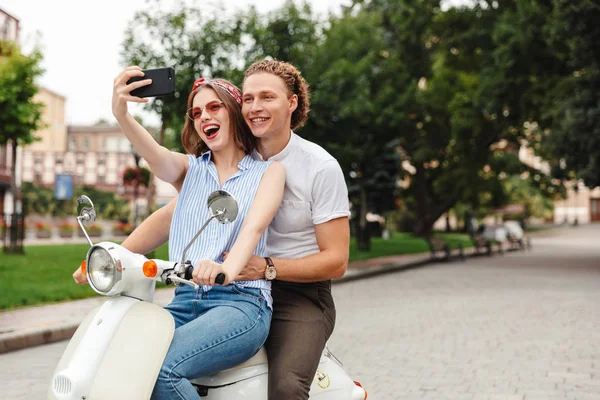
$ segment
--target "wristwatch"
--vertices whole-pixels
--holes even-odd
[[[271,281],[275,279],[277,275],[277,272],[273,262],[270,257],[264,257],[265,261],[266,261],[265,278],[266,280]]]

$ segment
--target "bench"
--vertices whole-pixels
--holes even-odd
[[[474,235],[476,236],[471,236],[471,240],[475,247],[476,255],[492,255],[493,246],[496,246],[499,254],[503,254],[504,250],[503,247],[502,242],[498,241],[493,241],[480,235]]]
[[[509,246],[508,250],[514,251],[519,250],[523,251],[532,249],[531,248],[531,240],[529,236],[524,236],[520,238],[515,237],[514,235],[508,234],[507,237],[507,241]]]
[[[450,259],[452,255],[452,250],[449,245],[447,241],[443,238],[439,237],[429,237],[427,241],[431,254],[431,258],[435,260],[442,260],[446,261]],[[458,257],[464,260],[464,255],[462,243],[457,246],[458,250]]]

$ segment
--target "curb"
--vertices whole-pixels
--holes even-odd
[[[0,354],[6,353],[31,347],[65,340],[71,338],[75,332],[81,321],[73,321],[72,323],[57,325],[52,327],[37,329],[28,329],[18,332],[3,334],[0,340]]]
[[[384,274],[412,269],[429,264],[439,262],[439,260],[428,257],[421,260],[405,263],[392,263],[382,264],[379,266],[356,270],[348,270],[343,277],[338,279],[332,280],[332,284],[337,284],[349,282],[365,278],[369,278]]]

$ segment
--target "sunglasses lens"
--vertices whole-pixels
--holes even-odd
[[[217,114],[223,106],[222,101],[215,100],[206,104],[205,108],[206,108],[207,112],[213,115]],[[195,107],[188,110],[187,115],[189,119],[194,120],[198,120],[201,116],[204,110],[198,107]]]
[[[208,112],[214,115],[215,114],[221,109],[221,103],[217,101],[211,101],[213,102],[209,102],[206,106],[206,110],[207,108]]]
[[[199,118],[200,118],[201,114],[202,114],[201,109],[200,109],[196,107],[188,110],[188,116],[191,120],[195,120]]]

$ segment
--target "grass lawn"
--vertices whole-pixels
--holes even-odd
[[[72,274],[84,258],[89,247],[86,243],[74,245],[38,246],[26,246],[26,256],[12,255],[0,253],[0,310],[4,310],[27,306],[84,298],[97,295],[88,285],[82,286],[76,285],[71,278]],[[368,252],[361,252],[356,249],[356,241],[352,239],[350,249],[350,261],[400,254],[427,252],[428,248],[426,242],[409,234],[397,233],[389,241],[377,238],[372,239],[372,249]],[[467,235],[458,234],[441,234],[449,241],[451,246],[462,242],[465,247],[471,245]],[[156,251],[155,258],[167,259],[167,246],[165,245]]]

